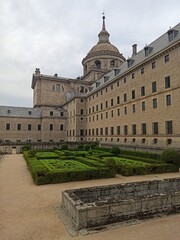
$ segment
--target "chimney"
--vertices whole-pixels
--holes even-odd
[[[40,69],[38,68],[36,68],[35,73],[35,75],[39,76],[40,74]]]
[[[133,44],[132,47],[132,56],[136,55],[137,53],[137,44]]]

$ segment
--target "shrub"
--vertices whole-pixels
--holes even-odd
[[[36,153],[36,150],[32,149],[31,151],[30,149],[28,153],[29,157],[35,157]]]
[[[117,147],[112,147],[110,152],[113,154],[117,155],[120,154],[120,149]]]
[[[22,147],[22,151],[27,151],[31,148],[30,147],[29,145],[25,145]]]
[[[61,146],[61,150],[67,150],[68,148],[68,144],[62,144]]]
[[[161,155],[161,160],[167,162],[167,163],[171,163],[179,165],[180,163],[180,153],[173,149],[167,149],[163,151]]]
[[[77,148],[80,150],[84,149],[84,145],[82,144],[80,144],[80,146],[79,144]]]

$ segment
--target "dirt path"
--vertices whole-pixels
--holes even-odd
[[[4,156],[0,163],[0,240],[67,240],[71,239],[78,240],[111,240],[109,239],[118,240],[180,240],[180,215],[175,215],[159,219],[149,221],[136,225],[129,226],[89,235],[73,237],[69,236],[64,226],[55,211],[53,207],[60,203],[61,196],[61,192],[66,189],[109,184],[125,182],[142,181],[148,179],[162,179],[168,177],[179,177],[180,173],[130,177],[125,177],[119,176],[115,179],[95,180],[69,183],[49,185],[39,186],[34,185],[22,155],[13,154]]]

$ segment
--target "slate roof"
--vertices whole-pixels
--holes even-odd
[[[41,109],[37,108],[18,107],[6,106],[0,106],[0,116],[3,117],[17,117],[34,118],[40,118],[41,116]]]
[[[107,84],[112,81],[118,76],[119,77],[132,69],[137,66],[144,61],[145,61],[151,58],[160,52],[164,49],[172,45],[180,40],[180,23],[171,29],[176,31],[176,35],[173,40],[169,41],[168,34],[167,32],[145,47],[148,47],[150,50],[150,54],[149,52],[148,56],[145,56],[145,51],[144,49],[140,50],[137,54],[133,56],[120,65],[117,69],[113,70],[106,74],[99,80],[98,81],[97,80],[98,84],[95,83],[90,86],[89,89],[90,91],[86,94],[88,95],[92,94],[94,92]],[[128,60],[131,61],[132,61],[132,65],[129,68],[128,65]],[[107,78],[107,80],[105,82],[104,79],[105,75]],[[118,71],[116,77],[115,75],[115,71]]]

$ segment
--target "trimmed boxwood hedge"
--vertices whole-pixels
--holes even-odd
[[[33,179],[36,184],[39,185],[53,183],[59,183],[72,181],[76,181],[92,179],[105,178],[115,177],[115,173],[114,169],[110,170],[109,168],[105,167],[97,168],[99,167],[85,165],[85,164],[80,162],[67,160],[48,160],[44,161],[42,160],[38,160],[34,157],[29,156],[27,151],[25,152],[24,153],[24,157],[27,163],[31,173]],[[54,169],[53,164],[53,163],[58,165],[63,164],[67,164],[68,162],[73,164],[73,168],[63,167],[59,169],[55,167]],[[74,164],[76,163],[79,167],[80,168],[75,168]]]

